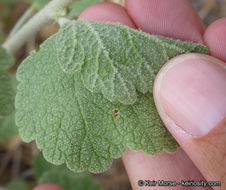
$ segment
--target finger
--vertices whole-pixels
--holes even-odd
[[[129,150],[123,155],[123,160],[132,185],[133,189],[144,189],[144,187],[138,185],[138,180],[149,180],[153,181],[154,180],[158,182],[158,180],[170,181],[174,181],[179,182],[182,180],[190,179],[200,181],[198,180],[204,179],[200,173],[191,161],[183,150],[179,148],[176,153],[169,154],[165,152],[155,156],[147,155],[141,151],[136,152]],[[157,185],[152,187],[155,189],[163,189]],[[176,190],[181,188],[181,186],[176,186],[172,188]],[[185,188],[188,189],[195,189],[193,188]],[[206,188],[207,190],[210,188]]]
[[[194,41],[195,42],[202,42],[202,38],[204,31],[204,26],[200,18],[188,0],[172,0],[168,1],[164,0],[144,0],[140,1],[134,0],[126,0],[126,8],[128,13],[131,17],[135,23],[138,28],[145,32],[161,35],[178,39]]]
[[[226,61],[226,18],[223,18],[216,21],[209,26],[205,32],[204,36],[204,40],[206,44],[209,48],[210,50],[210,54],[224,61]]]
[[[179,151],[173,155],[165,153],[156,157],[146,155],[140,151],[136,153],[133,151],[127,151],[123,156],[123,160],[129,175],[132,186],[136,189],[138,180],[143,179],[148,177],[152,177],[156,179],[160,179],[164,177],[164,178],[173,180],[186,179],[202,179],[201,175],[190,160],[183,151]],[[125,9],[118,5],[107,3],[97,4],[92,6],[87,9],[81,14],[80,18],[89,20],[106,21],[119,22],[123,24],[129,23],[133,23],[132,22],[127,14],[126,15]],[[180,160],[181,165],[179,166],[175,164],[170,164],[166,161],[168,157],[171,157],[171,160]],[[141,158],[147,161],[142,163],[136,166],[136,162]],[[157,165],[158,167],[161,162],[162,169],[157,171],[157,169],[153,170]],[[118,11],[123,11],[119,14]],[[116,17],[121,14],[121,17]],[[99,13],[96,15],[97,11]],[[118,18],[118,20],[114,19]]]
[[[88,8],[80,15],[79,19],[84,19],[92,21],[97,21],[114,22],[118,22],[122,24],[126,25],[132,28],[136,28],[133,22],[129,17],[126,11],[126,9],[121,6],[117,4],[106,2],[104,3],[98,3],[93,5]]]
[[[222,183],[220,189],[226,189],[226,151],[225,147],[226,141],[226,90],[225,86],[226,80],[226,64],[210,56],[198,54],[186,54],[177,57],[169,61],[161,70],[156,78],[154,89],[154,95],[156,106],[163,121],[167,127],[191,159],[207,180],[216,181],[221,181]]]
[[[33,190],[62,190],[64,189],[59,186],[55,184],[43,184],[41,185],[40,185],[34,188]]]
[[[134,21],[137,26],[146,32],[153,33],[186,40],[191,40],[197,42],[202,42],[202,35],[204,27],[200,19],[192,7],[187,1],[183,0],[162,1],[164,0],[143,0],[142,2],[133,0],[126,0],[126,6],[127,10],[131,17]],[[204,179],[200,173],[191,161],[183,151],[179,151],[173,154],[173,155],[165,153],[159,155],[155,157],[148,156],[140,152],[129,151],[123,155],[123,159],[124,163],[129,175],[132,184],[134,189],[138,188],[137,181],[140,179],[144,179],[148,176],[151,179],[163,179],[174,180],[179,181],[183,179],[190,179],[197,180]],[[170,163],[167,161],[169,156],[172,160],[176,161],[180,160],[181,165],[176,162],[172,162]],[[138,160],[141,160],[141,158],[146,162],[139,162],[139,165],[136,164]],[[161,171],[158,167],[161,162]],[[177,188],[182,188],[178,186]]]

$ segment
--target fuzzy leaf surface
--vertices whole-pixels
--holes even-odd
[[[77,171],[81,171],[88,170],[92,172],[100,172],[106,170],[110,165],[113,158],[118,158],[129,147],[134,150],[142,150],[149,154],[155,154],[165,150],[169,152],[175,151],[178,145],[164,126],[156,110],[153,99],[152,94],[148,93],[144,95],[138,92],[138,98],[136,103],[132,105],[125,105],[118,103],[112,103],[100,93],[93,93],[84,86],[79,72],[69,73],[63,72],[56,56],[57,52],[56,41],[58,38],[58,33],[47,40],[41,47],[38,53],[33,52],[20,66],[17,73],[17,78],[19,82],[18,91],[16,98],[16,123],[19,128],[19,131],[24,141],[29,142],[35,139],[39,149],[43,150],[44,157],[50,162],[58,165],[66,162],[67,166],[71,169]]]
[[[12,79],[12,78],[7,71],[13,64],[14,62],[13,58],[9,55],[8,55],[4,49],[0,47],[0,118],[1,118],[8,115],[13,111],[14,107],[14,100],[15,92],[13,88]]]
[[[93,92],[102,93],[105,98],[112,102],[119,102],[125,104],[133,104],[137,99],[138,92],[144,93],[152,92],[153,82],[157,73],[164,63],[177,55],[189,52],[207,53],[208,49],[204,46],[200,44],[189,43],[147,34],[119,24],[108,23],[79,20],[80,21],[73,21],[65,25],[59,32],[57,36],[56,45],[57,51],[56,55],[62,70],[66,73],[73,73],[77,72],[81,73],[81,79],[86,88]]]
[[[139,32],[117,24],[80,21],[67,23],[60,31],[42,44],[39,52],[33,52],[20,66],[17,73],[17,78],[19,82],[18,91],[16,99],[16,123],[24,141],[29,142],[35,139],[39,149],[41,149],[46,160],[57,165],[65,163],[70,170],[81,171],[102,172],[110,166],[113,158],[119,158],[128,147],[134,150],[142,150],[147,153],[154,155],[163,151],[172,152],[179,146],[164,126],[156,110],[151,90],[155,75],[163,64],[171,57],[186,52],[192,52],[207,53],[207,48],[199,44],[187,43],[166,38],[153,36]]]

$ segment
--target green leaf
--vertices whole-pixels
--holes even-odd
[[[4,34],[3,28],[4,27],[0,26],[0,43],[3,43],[5,39],[5,32]]]
[[[4,187],[0,186],[0,190],[10,190]]]
[[[36,4],[38,8],[39,9],[43,9],[41,8],[45,7],[45,5],[46,5],[52,0],[24,0],[27,2],[31,4]]]
[[[18,134],[18,130],[15,124],[15,112],[12,112],[10,115],[0,118],[0,142],[5,139],[7,139],[17,135]]]
[[[78,171],[88,170],[92,172],[100,172],[106,170],[110,165],[113,158],[119,158],[128,147],[134,150],[140,150],[153,155],[163,151],[172,152],[179,146],[164,126],[156,110],[151,90],[147,89],[144,94],[135,90],[136,102],[132,105],[125,105],[116,101],[112,102],[104,88],[96,89],[90,89],[89,85],[94,86],[92,81],[103,81],[106,85],[112,76],[112,69],[123,68],[119,72],[124,81],[129,84],[135,76],[138,80],[141,73],[146,82],[145,76],[153,81],[161,62],[166,59],[161,53],[168,53],[168,58],[180,53],[189,51],[206,52],[206,48],[201,45],[182,42],[148,35],[116,24],[79,21],[67,24],[55,35],[42,44],[39,52],[33,52],[20,66],[17,73],[17,78],[19,82],[18,93],[16,99],[16,123],[24,141],[29,142],[35,139],[39,149],[43,150],[43,156],[50,162],[59,165],[65,163],[71,170]],[[135,42],[140,35],[140,52],[134,50],[135,43],[127,44],[127,33],[134,37]],[[123,85],[119,80],[115,84],[114,97],[120,97]],[[165,51],[161,50],[158,43],[166,45]],[[142,55],[146,56],[145,52],[152,56],[153,60],[148,57],[143,58]],[[100,40],[105,41],[105,46],[100,46]],[[147,64],[143,59],[150,60]],[[133,69],[134,76],[130,76]],[[138,90],[143,87],[137,85]],[[113,57],[116,62],[112,64]],[[126,68],[131,68],[126,73]],[[144,70],[148,68],[152,71]],[[182,51],[177,52],[178,48]],[[114,34],[114,43],[112,38]],[[171,44],[167,45],[170,40]],[[175,46],[175,50],[171,48]]]
[[[68,18],[73,19],[74,17],[78,17],[85,9],[92,5],[96,3],[102,2],[105,0],[79,0],[74,2],[70,5],[70,9],[71,9],[68,15]]]
[[[207,53],[208,51],[206,47],[200,44],[188,43],[146,34],[119,24],[115,24],[96,22],[81,21],[71,22],[65,25],[59,32],[57,36],[56,45],[57,51],[56,55],[62,70],[66,73],[71,73],[80,72],[81,74],[84,85],[92,92],[102,93],[110,102],[120,102],[124,104],[133,104],[137,99],[137,91],[143,93],[152,92],[153,83],[155,76],[164,63],[177,55],[189,52],[194,52]]]
[[[18,179],[13,179],[11,182],[6,185],[6,189],[11,190],[28,190],[28,187],[26,183],[25,182],[25,181]]]
[[[54,169],[44,173],[42,177],[40,178],[39,182],[40,184],[51,183],[57,184],[62,187],[66,190],[99,190],[103,189],[100,184],[99,184],[92,179],[88,174],[76,174],[66,170],[54,170]]]
[[[40,183],[52,183],[57,184],[64,188],[66,190],[97,190],[102,189],[100,185],[94,181],[88,173],[77,173],[77,174],[67,169],[68,168],[64,165],[56,166],[45,161],[45,160],[41,154],[35,156],[34,161],[33,168],[35,176],[38,178]]]
[[[18,130],[15,124],[15,110],[13,110],[13,112],[6,116],[2,117],[0,117],[0,143],[3,140],[16,136],[18,134]],[[14,91],[15,93],[16,91],[17,83],[15,74],[12,78],[12,87]]]
[[[13,111],[14,107],[14,100],[15,92],[13,88],[12,79],[7,70],[8,69],[12,66],[14,62],[12,57],[6,53],[6,51],[2,48],[0,47],[0,88],[0,118],[1,118],[8,115]]]
[[[44,173],[49,171],[52,170],[68,170],[66,166],[65,165],[61,165],[57,166],[52,164],[48,162],[43,158],[42,154],[39,154],[35,156],[33,160],[33,169],[34,175],[38,178],[40,178]]]
[[[1,0],[1,3],[11,4],[9,5],[14,4],[17,2],[21,0]]]

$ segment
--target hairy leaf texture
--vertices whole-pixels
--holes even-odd
[[[179,54],[187,52],[195,52],[206,53],[207,49],[203,45],[177,41],[166,38],[148,35],[118,24],[82,21],[72,22],[67,24],[56,34],[42,44],[39,52],[33,52],[20,66],[17,73],[17,78],[19,82],[18,93],[16,99],[16,123],[19,127],[19,131],[24,141],[29,142],[35,139],[38,147],[49,162],[59,165],[65,163],[73,171],[83,171],[100,172],[106,170],[110,165],[113,158],[119,158],[128,147],[134,150],[142,150],[147,153],[154,155],[163,151],[172,152],[179,146],[164,126],[156,110],[152,94],[152,84],[155,76],[161,66],[169,59]]]

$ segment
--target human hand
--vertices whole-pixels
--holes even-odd
[[[139,179],[146,180],[171,180],[169,181],[194,180],[221,181],[221,185],[220,189],[226,189],[226,80],[226,64],[222,62],[226,60],[226,18],[216,21],[206,29],[195,11],[188,0],[173,0],[169,1],[161,0],[126,0],[126,10],[118,5],[110,3],[102,3],[91,6],[81,14],[80,19],[85,19],[89,20],[118,22],[133,28],[138,28],[145,32],[199,43],[203,43],[208,46],[211,56],[205,56],[197,54],[190,54],[182,55],[169,61],[161,70],[156,78],[154,88],[154,95],[156,106],[161,117],[166,126],[181,146],[176,153],[171,154],[167,153],[162,153],[156,156],[145,155],[142,151],[135,152],[131,150],[126,151],[123,156],[123,160],[131,182],[133,189],[145,189],[145,187],[139,187],[137,183]],[[56,186],[52,187],[46,188],[44,184],[41,188],[35,190],[58,190]],[[184,188],[181,186],[177,186],[172,189],[179,189]],[[161,188],[156,185],[155,189]]]

